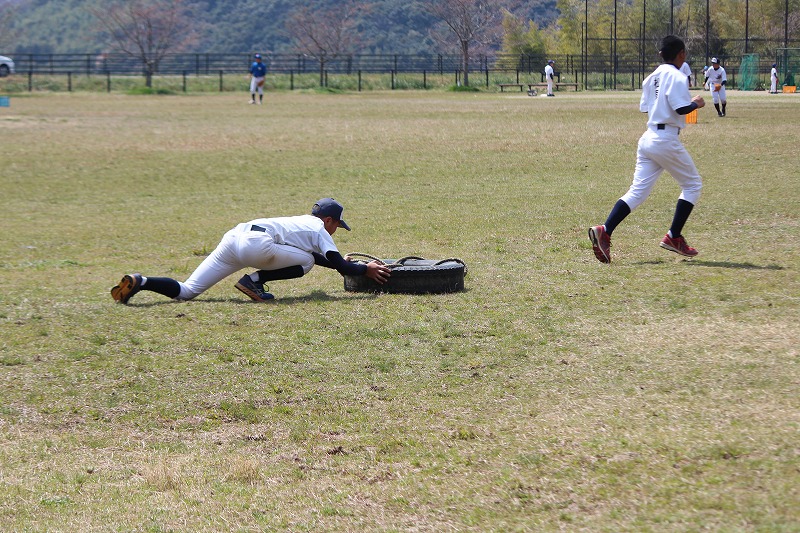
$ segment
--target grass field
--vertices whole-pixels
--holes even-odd
[[[537,531],[800,531],[800,174],[797,156],[798,96],[729,91],[728,117],[718,119],[710,104],[681,136],[704,178],[703,196],[683,233],[701,255],[688,261],[657,247],[670,222],[679,188],[666,174],[648,201],[616,229],[611,266],[595,261],[585,229],[601,222],[631,181],[637,139],[645,128],[636,93],[564,93],[551,99],[520,95],[386,92],[355,94],[269,93],[264,106],[248,106],[247,95],[137,96],[79,93],[12,96],[10,108],[0,108],[0,528],[4,531]],[[382,256],[460,257],[469,267],[466,292],[448,295],[372,295],[345,292],[338,273],[318,268],[302,279],[270,284],[277,299],[269,305],[251,303],[226,280],[191,303],[174,303],[150,292],[137,295],[128,306],[115,305],[107,291],[127,272],[185,279],[231,226],[251,218],[306,213],[315,199],[330,195],[342,201],[352,232],[335,233],[340,250]]]

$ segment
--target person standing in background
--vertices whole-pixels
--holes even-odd
[[[692,72],[690,64],[688,62],[684,62],[680,68],[680,72],[687,76],[688,81],[690,89],[692,86]]]
[[[778,81],[778,77],[777,64],[773,63],[772,65],[770,77],[771,78],[770,93],[775,94],[778,92],[777,87]]]
[[[263,102],[263,87],[265,82],[266,66],[262,61],[262,56],[257,53],[254,57],[254,61],[251,65],[249,71],[251,75],[250,89],[251,97],[250,104],[256,104],[256,91],[259,95],[258,103],[260,106]]]
[[[547,83],[547,96],[552,97],[554,96],[553,91],[553,80],[554,70],[553,68],[554,60],[550,59],[545,68],[545,76]]]

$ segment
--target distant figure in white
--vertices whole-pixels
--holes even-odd
[[[549,60],[545,69],[545,76],[547,83],[547,96],[554,97],[553,90],[553,80],[554,70],[553,68],[554,60]]]

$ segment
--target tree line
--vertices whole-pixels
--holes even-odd
[[[669,32],[684,37],[692,57],[729,56],[753,53],[774,57],[776,48],[797,46],[800,23],[800,0],[445,0],[315,0],[298,4],[289,0],[238,1],[194,0],[131,0],[110,3],[97,0],[61,0],[59,7],[46,0],[35,3],[57,9],[69,9],[71,14],[57,21],[64,27],[90,16],[100,51],[124,52],[141,62],[148,81],[166,54],[210,49],[209,36],[221,29],[226,38],[249,43],[245,51],[275,52],[290,51],[306,55],[318,62],[322,77],[326,63],[347,55],[375,51],[380,35],[407,35],[396,40],[399,49],[412,40],[430,53],[457,53],[461,58],[464,85],[469,85],[469,68],[472,55],[541,56],[547,54],[616,57],[641,57],[642,65],[652,60],[658,40]],[[0,36],[0,52],[23,41],[23,35],[37,24],[32,0],[0,0],[0,22],[6,26]],[[278,25],[269,36],[262,29]],[[383,31],[376,24],[375,20],[384,20]],[[231,19],[231,11],[244,18]],[[28,52],[39,52],[31,43]],[[403,50],[381,50],[392,54]],[[26,49],[17,44],[16,51]]]

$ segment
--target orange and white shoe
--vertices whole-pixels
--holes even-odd
[[[114,300],[118,303],[127,304],[130,298],[136,294],[141,290],[142,276],[138,274],[126,274],[117,285],[110,290],[111,294]]]

